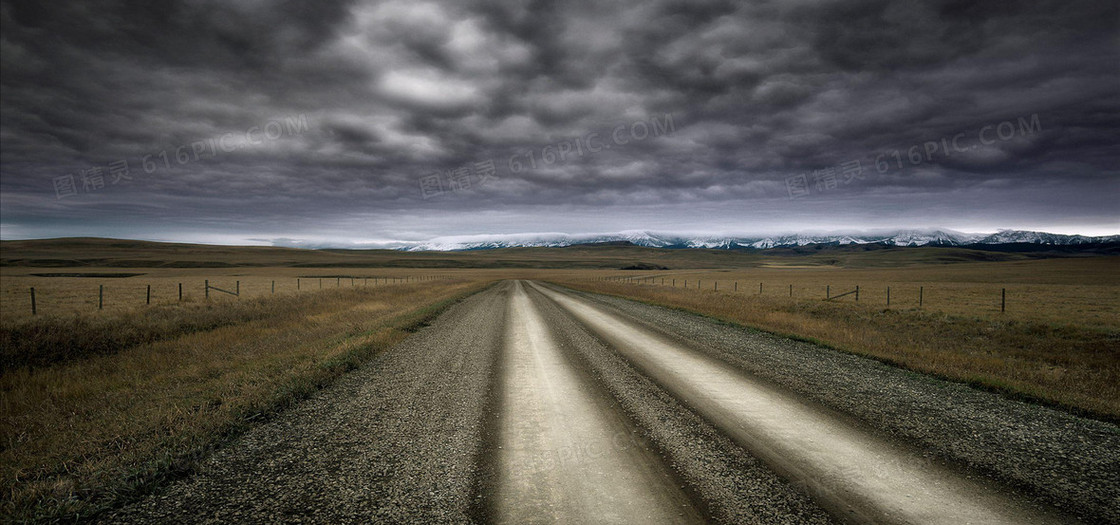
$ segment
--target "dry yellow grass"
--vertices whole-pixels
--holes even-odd
[[[860,304],[885,308],[887,287],[891,288],[891,309],[918,308],[919,288],[924,288],[922,310],[988,318],[1045,322],[1114,329],[1120,326],[1120,257],[1093,257],[997,262],[920,265],[897,268],[865,268],[777,266],[736,270],[694,270],[651,272],[606,272],[595,275],[641,280],[645,284],[670,285],[676,278],[676,286],[695,288],[698,282],[704,290],[732,291],[737,281],[740,295],[758,295],[760,282],[764,285],[762,296],[788,300],[792,283],[794,299],[825,299],[827,286],[833,295],[851,291],[860,286]],[[1001,292],[1005,287],[1007,291],[1007,311],[1000,314]],[[848,303],[856,301],[853,294],[835,301]]]
[[[446,274],[440,270],[391,268],[385,269],[311,268],[122,268],[100,267],[50,268],[2,267],[0,271],[0,322],[10,322],[31,316],[30,288],[35,287],[37,308],[39,315],[72,315],[98,313],[99,286],[103,286],[103,306],[99,313],[130,312],[147,307],[147,287],[151,285],[151,305],[178,304],[179,283],[183,284],[183,303],[205,301],[205,283],[208,279],[211,286],[233,291],[240,280],[241,299],[334,289],[399,284]],[[140,274],[122,278],[98,277],[43,277],[35,274]],[[237,300],[232,296],[211,290],[209,300],[214,302]]]
[[[663,272],[603,272],[562,275],[550,280],[580,289],[607,293],[687,310],[760,329],[810,339],[846,351],[869,356],[907,368],[1051,404],[1113,421],[1120,420],[1120,283],[1115,257],[922,266],[892,269],[753,268],[748,270]],[[859,303],[851,295],[835,301],[823,301],[827,284],[835,295],[862,286]],[[1008,311],[1000,314],[1000,289],[1008,289]],[[925,286],[924,308],[917,309],[917,287]],[[885,287],[892,286],[892,305],[886,308]],[[644,284],[600,280],[630,277]],[[793,284],[794,298],[789,297],[789,284]],[[763,282],[763,294],[758,293],[758,283]]]
[[[14,369],[0,376],[0,474],[4,492],[3,515],[16,519],[79,517],[133,496],[172,474],[188,469],[197,458],[256,420],[309,394],[380,349],[396,343],[446,303],[484,287],[486,281],[455,279],[366,288],[342,289],[276,297],[265,302],[277,304],[274,315],[132,347],[109,354],[69,360],[49,367]],[[299,308],[280,307],[286,301],[299,301]]]

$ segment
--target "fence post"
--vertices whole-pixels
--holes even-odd
[[[32,315],[36,315],[37,313],[35,290],[35,288],[31,286],[30,291],[31,309]]]
[[[271,293],[274,294],[275,292],[275,280],[272,280],[271,283]]]
[[[859,285],[857,285],[855,291],[855,301],[858,302],[859,300]]]
[[[319,278],[319,289],[322,289],[322,278]]]
[[[715,281],[713,286],[713,290],[716,291],[718,291],[718,281]]]
[[[182,302],[182,283],[178,283],[178,301]]]
[[[235,287],[235,295],[239,296],[239,280],[235,282],[236,289]]]
[[[340,287],[340,277],[336,277],[336,287]]]
[[[297,278],[297,291],[300,291],[301,287],[301,279],[299,278]]]
[[[826,299],[830,299],[830,285],[826,285]]]
[[[762,295],[763,293],[763,284],[761,281],[759,284],[759,295]]]
[[[789,295],[792,299],[793,295],[793,286],[791,283],[789,286]]]
[[[888,286],[886,290],[886,303],[888,307],[890,304],[890,287]]]
[[[1001,313],[1005,313],[1006,301],[1006,289],[1004,288],[1002,289],[1001,290]]]
[[[673,278],[672,281],[672,287],[676,288],[675,287],[675,278]]]
[[[923,304],[924,294],[924,286],[919,288],[919,308],[921,308]]]
[[[733,286],[733,291],[736,292],[737,292],[737,281],[734,281]]]
[[[146,298],[146,304],[150,306],[151,294],[151,285],[149,284],[147,285]]]
[[[205,297],[208,301],[209,297],[209,287],[208,280],[204,280],[205,292]]]

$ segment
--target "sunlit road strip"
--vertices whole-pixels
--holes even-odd
[[[630,427],[580,378],[550,337],[547,326],[518,281],[514,287],[508,313],[507,338],[503,365],[502,410],[497,453],[499,472],[492,506],[495,520],[500,523],[700,523],[701,519],[687,498],[672,481],[659,457],[629,440]]]
[[[947,470],[929,465],[916,455],[757,382],[724,363],[687,348],[576,298],[536,284],[532,285],[610,343],[641,370],[756,455],[792,479],[807,486],[814,497],[839,517],[863,523],[966,524],[1005,524],[1060,523],[1065,521],[1032,509],[992,489]]]

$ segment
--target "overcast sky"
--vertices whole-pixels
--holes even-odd
[[[1091,234],[1120,234],[1120,12],[1116,2],[1095,0],[1023,1],[760,1],[350,2],[318,1],[2,1],[0,37],[1,82],[0,237],[96,236],[231,243],[314,242],[355,243],[423,239],[445,235],[636,230],[749,234],[939,226],[977,233],[1008,228]]]

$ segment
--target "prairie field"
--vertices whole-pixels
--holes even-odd
[[[803,339],[906,368],[1109,421],[1120,421],[1120,274],[1116,257],[1038,258],[980,254],[959,250],[890,250],[798,256],[771,256],[713,251],[675,251],[616,246],[502,250],[467,254],[346,253],[220,248],[169,255],[164,245],[144,256],[145,246],[109,249],[84,261],[64,250],[16,250],[7,242],[0,270],[0,480],[6,495],[2,514],[19,519],[81,518],[134,499],[191,470],[206,454],[396,343],[452,303],[501,279],[536,279],[695,312],[727,322]],[[30,288],[35,288],[37,314],[31,313]],[[1006,290],[1006,311],[1000,311],[1002,290]]]
[[[621,296],[699,313],[729,322],[818,342],[843,351],[869,356],[896,365],[1109,420],[1120,420],[1120,271],[1115,257],[906,266],[898,268],[762,267],[739,270],[604,272],[592,275],[570,275],[553,281],[579,289]],[[860,286],[858,303],[853,293],[830,301],[826,297],[853,291]],[[1001,296],[1006,288],[1006,310],[1001,313]],[[886,287],[891,287],[891,305],[886,305]],[[919,288],[923,296],[919,307]]]
[[[890,288],[890,308],[897,310],[919,309],[919,293],[922,310],[949,314],[1065,324],[1116,329],[1120,322],[1120,257],[1095,257],[949,264],[929,264],[890,268],[854,268],[765,264],[757,268],[644,272],[615,272],[607,275],[611,278],[627,278],[645,286],[685,287],[758,296],[769,298],[803,300],[824,300],[829,293],[832,297],[860,288],[858,304],[871,307],[887,307],[887,288]],[[833,299],[837,303],[856,303],[855,294]],[[1001,290],[1006,290],[1006,311],[1001,313]]]
[[[429,269],[405,269],[269,268],[134,268],[100,267],[50,268],[2,267],[0,272],[0,322],[10,322],[31,316],[30,288],[35,288],[36,306],[39,315],[69,315],[128,312],[154,306],[197,303],[207,300],[217,303],[238,300],[236,296],[212,289],[207,297],[205,284],[228,291],[239,291],[241,299],[314,292],[322,290],[356,288],[402,284],[432,278],[442,272]],[[99,293],[101,297],[101,309],[99,313]],[[147,298],[150,285],[150,306]],[[182,300],[178,294],[182,285]]]
[[[264,274],[233,276],[243,278],[241,297],[201,300],[198,293],[182,304],[162,304],[35,316],[5,316],[1,329],[6,365],[0,374],[0,481],[6,496],[0,513],[16,520],[79,518],[137,496],[163,481],[190,470],[205,454],[253,424],[316,391],[381,350],[396,343],[454,301],[487,286],[482,279],[433,279],[379,285],[327,288],[305,292],[263,292]],[[45,288],[71,299],[59,302],[80,311],[86,288],[67,289],[66,285],[85,281],[65,279]],[[194,277],[172,271],[150,281],[161,284]],[[17,355],[13,348],[39,353],[32,356]]]

